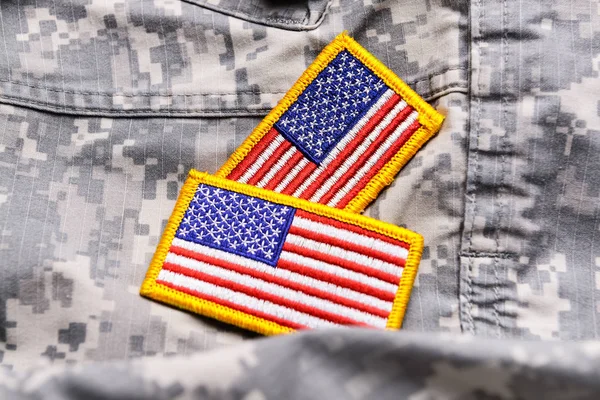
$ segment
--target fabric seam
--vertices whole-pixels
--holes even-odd
[[[466,285],[466,289],[464,295],[465,303],[461,313],[465,317],[464,325],[461,317],[461,324],[464,330],[468,330],[473,336],[476,332],[472,312],[472,297],[474,293],[472,278],[474,258],[472,256],[472,245],[475,217],[477,210],[477,204],[475,191],[469,194],[472,184],[469,180],[469,167],[467,167],[466,186],[466,198],[469,199],[469,206],[465,205],[465,219],[468,218],[467,212],[472,212],[470,225],[469,225],[466,239],[468,243],[468,259],[466,271],[464,273],[466,276],[464,280]],[[473,82],[473,50],[472,46],[474,45],[472,24],[473,20],[470,14],[469,18],[470,36],[469,40],[470,46],[469,50],[471,67],[471,82],[469,94],[470,114],[475,103],[476,107],[474,115],[476,119],[474,129],[470,131],[468,151],[472,153],[473,166],[476,183],[479,179],[478,172],[478,153],[477,149],[479,145],[479,126],[481,107],[480,98],[478,102],[473,102],[473,86],[478,85],[477,89],[481,90],[481,74],[479,70],[477,72],[476,82]],[[477,0],[477,21],[478,29],[481,30],[481,0]],[[477,142],[475,151],[471,152],[471,145],[472,135],[476,135]],[[479,58],[481,55],[481,48],[479,43],[476,43]],[[470,7],[470,13],[472,13],[472,8]],[[467,166],[470,166],[468,161]]]
[[[519,257],[517,254],[502,252],[484,252],[470,251],[472,252],[466,251],[468,252],[462,252],[458,255],[463,257],[478,258],[489,258],[510,259],[516,259]]]
[[[500,172],[501,176],[496,197],[496,202],[498,209],[498,226],[501,226],[504,218],[504,208],[502,191],[505,185],[506,165],[506,152],[507,136],[506,131],[501,140]],[[497,337],[501,337],[501,326],[499,305],[500,301],[500,295],[499,291],[500,281],[499,273],[500,265],[500,259],[496,258],[494,264],[494,276],[496,283],[493,288],[494,294],[494,300],[493,309],[497,330]],[[508,64],[508,49],[506,41],[506,25],[508,22],[508,10],[507,1],[503,0],[502,5],[503,9],[502,18],[502,51],[502,63],[503,61],[502,72]],[[504,95],[500,102],[501,111],[504,121],[508,121],[507,105]],[[496,253],[500,253],[500,233],[501,229],[495,229]],[[503,75],[503,85],[506,83]]]
[[[133,94],[127,93],[121,93],[117,92],[111,93],[95,91],[82,91],[76,90],[60,89],[38,85],[34,85],[24,82],[0,78],[0,82],[17,86],[59,93],[89,95],[107,97],[113,97],[117,96],[128,97],[183,97],[206,96],[235,96],[239,94],[284,94],[288,91],[272,91],[266,92],[251,90],[244,90],[233,92],[199,93],[163,93],[157,92]],[[434,78],[455,70],[469,70],[461,66],[455,66],[427,75],[429,77],[407,82],[408,85],[413,85],[422,82],[429,81]],[[456,83],[451,83],[440,87],[443,88]],[[434,93],[440,89],[437,89],[431,93]]]

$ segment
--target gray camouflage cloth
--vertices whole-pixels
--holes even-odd
[[[133,0],[1,0],[0,5],[0,360],[0,398],[210,398],[279,399],[284,398],[537,399],[582,399],[599,397],[600,347],[594,340],[600,332],[600,83],[600,1],[316,0]],[[367,215],[417,231],[425,237],[425,251],[401,333],[350,330],[312,332],[267,339],[139,297],[139,286],[189,168],[215,172],[327,44],[345,29],[447,117],[441,130],[401,172],[393,185],[366,211]]]

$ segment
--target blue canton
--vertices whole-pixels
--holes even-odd
[[[275,266],[278,260],[288,230],[295,212],[294,208],[277,204],[253,197],[200,183],[176,233],[176,237],[180,239],[193,242],[224,251],[236,254]]]
[[[307,158],[316,163],[320,163],[335,146],[388,87],[370,70],[349,52],[345,50],[337,55],[300,95],[297,100],[282,116],[275,124],[278,131],[298,148]]]

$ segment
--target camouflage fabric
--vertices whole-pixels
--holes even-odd
[[[99,397],[170,397],[279,398],[281,392],[310,397],[306,382],[332,390],[330,397],[384,397],[403,392],[415,399],[460,398],[549,398],[555,393],[582,399],[597,390],[597,345],[545,341],[594,339],[600,332],[596,322],[600,316],[600,179],[600,4],[597,0],[564,2],[404,0],[271,1],[83,0],[19,0],[0,3],[0,364],[15,372],[0,376],[0,383],[11,396],[83,396],[96,390]],[[137,291],[184,178],[190,168],[214,172],[293,83],[324,45],[345,29],[447,117],[440,133],[405,167],[394,184],[365,212],[371,216],[424,234],[426,247],[402,332],[380,333],[358,331],[318,332],[255,341],[254,335],[141,298]],[[218,347],[227,348],[187,358],[189,354]],[[446,332],[440,338],[421,332]],[[184,379],[181,372],[200,371]],[[77,369],[61,369],[78,362]],[[139,357],[133,366],[124,362]]]
[[[22,373],[7,373],[0,380],[0,397],[8,399],[132,399],[399,399],[422,400],[454,399],[535,400],[539,399],[596,400],[600,389],[600,344],[596,342],[567,343],[551,342],[508,341],[409,332],[397,333],[357,329],[305,333],[289,336],[258,340],[231,347],[194,355],[155,359],[148,358],[126,362],[80,364],[71,368],[56,366],[32,369]],[[507,343],[512,344],[507,352]]]

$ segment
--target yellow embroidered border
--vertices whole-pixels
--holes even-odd
[[[421,126],[404,146],[400,150],[367,184],[347,205],[344,209],[351,212],[360,212],[375,199],[381,190],[391,183],[396,175],[401,169],[415,154],[439,129],[445,117],[440,114],[407,85],[393,72],[344,32],[338,36],[328,45],[323,50],[278,104],[261,122],[250,135],[214,175],[221,177],[227,177],[233,170],[249,153],[252,149],[269,131],[275,123],[296,100],[305,89],[317,76],[343,49],[348,51],[367,66],[393,90],[418,112]]]
[[[391,224],[375,220],[371,218],[270,191],[192,170],[191,170],[165,229],[140,290],[141,295],[176,306],[180,308],[266,335],[286,333],[292,332],[293,329],[208,301],[178,291],[157,283],[156,279],[163,265],[177,229],[193,197],[198,185],[202,183],[300,209],[319,215],[355,225],[391,237],[409,244],[409,253],[386,327],[388,329],[400,329],[410,295],[423,249],[423,238],[418,234]]]

